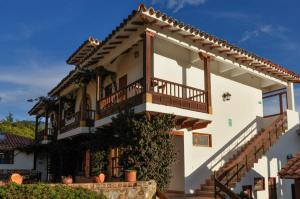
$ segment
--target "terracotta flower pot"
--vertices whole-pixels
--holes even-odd
[[[13,173],[10,177],[10,182],[15,183],[20,185],[21,183],[22,185],[23,179],[23,178],[20,174],[16,173]]]
[[[105,174],[101,173],[97,176],[95,176],[95,179],[94,177],[96,183],[104,183],[105,179]]]
[[[125,181],[128,182],[136,182],[136,173],[138,173],[134,170],[125,170]]]
[[[71,176],[62,176],[61,179],[62,179],[62,183],[65,184],[72,184],[73,182],[73,180]]]

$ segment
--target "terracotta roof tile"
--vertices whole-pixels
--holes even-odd
[[[289,160],[287,164],[278,172],[278,175],[282,178],[291,179],[295,179],[300,178],[300,154],[299,152],[296,156]]]
[[[20,136],[7,133],[0,133],[0,150],[5,150],[3,151],[9,150],[13,150],[15,149],[24,147],[29,145],[33,143],[33,140],[25,137]]]

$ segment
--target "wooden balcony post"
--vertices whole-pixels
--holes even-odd
[[[45,113],[45,124],[44,137],[43,135],[44,138],[47,137],[48,125],[49,115],[48,106],[46,106]]]
[[[36,140],[38,136],[37,135],[39,131],[38,132],[39,124],[39,117],[40,116],[36,115],[35,122],[35,140]]]
[[[96,111],[95,120],[99,120],[101,118],[100,111],[100,103],[99,105],[100,100],[102,97],[102,77],[100,73],[100,69],[97,68],[96,71]]]
[[[63,101],[61,97],[59,100],[58,111],[57,126],[57,134],[60,133],[62,124],[62,107],[63,109],[62,105],[63,107]]]
[[[212,59],[212,57],[204,53],[200,52],[199,51],[199,56],[202,61],[203,59],[204,65],[204,82],[206,94],[207,112],[210,114],[212,114],[212,107],[211,90],[211,70],[209,65],[209,61],[213,60]]]
[[[86,121],[87,117],[86,119],[87,109],[87,86],[85,82],[84,81],[82,88],[82,99],[81,108],[80,121],[80,125],[81,127],[85,127],[86,125]]]
[[[84,176],[86,177],[90,177],[90,169],[91,153],[89,149],[85,151],[84,160]]]
[[[146,102],[152,102],[152,95],[149,93],[151,85],[151,75],[153,68],[153,62],[154,58],[153,54],[154,48],[153,44],[154,40],[154,33],[150,32],[151,31],[146,31],[144,35],[143,46],[143,68],[144,86],[144,90],[146,94]]]

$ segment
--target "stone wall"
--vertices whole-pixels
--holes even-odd
[[[76,183],[68,185],[69,186],[76,188],[84,188],[89,190],[94,191],[105,196],[109,199],[151,199],[155,198],[156,194],[156,182],[151,180],[152,181],[140,181],[135,183],[125,182],[121,182],[101,183],[103,184],[95,183]]]

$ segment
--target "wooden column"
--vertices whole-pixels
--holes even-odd
[[[86,177],[90,177],[90,169],[91,153],[89,149],[85,151],[84,160],[84,176]]]
[[[83,83],[82,92],[82,97],[81,101],[82,99],[81,107],[80,122],[80,126],[83,127],[87,126],[86,125],[86,121],[87,117],[86,119],[87,109],[86,110],[87,106],[87,86],[85,82]]]
[[[63,106],[62,108],[63,104],[63,101],[61,97],[59,100],[58,110],[57,125],[57,135],[59,132],[60,134],[62,123],[62,112]],[[54,137],[54,139],[56,139],[56,135],[57,136],[56,134]]]
[[[153,67],[153,52],[154,48],[153,45],[154,37],[154,33],[147,31],[146,31],[144,35],[143,46],[143,68],[144,86],[144,90],[146,93],[146,102],[152,102],[152,98],[151,94],[147,93],[150,91],[151,83],[151,74]]]
[[[100,101],[102,97],[102,78],[100,72],[100,70],[98,69],[96,69],[96,113],[95,120],[99,120],[101,118],[100,111]]]
[[[39,117],[40,116],[36,115],[35,122],[35,141],[37,138],[38,131],[39,125]]]
[[[296,199],[300,199],[300,179],[295,179],[295,197]]]
[[[209,64],[209,63],[212,59],[213,58],[206,54],[205,53],[199,52],[199,56],[202,61],[203,59],[204,67],[204,82],[206,94],[207,112],[210,114],[212,114],[212,107],[211,90],[211,70]]]
[[[45,137],[49,136],[47,135],[48,131],[48,125],[49,115],[48,106],[46,106],[45,113],[45,126],[44,137]]]

